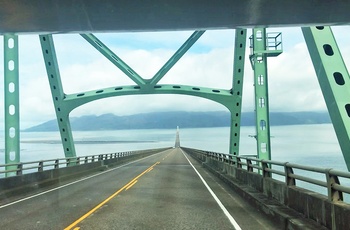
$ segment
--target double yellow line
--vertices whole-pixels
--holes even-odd
[[[140,174],[134,178],[120,189],[99,204],[81,217],[64,229],[65,230],[69,230],[73,229],[76,230],[80,229],[79,227],[73,228],[78,224],[88,217],[93,213],[104,205],[120,193],[125,190],[126,191],[127,190],[137,183],[137,180],[145,174],[154,169],[152,168],[161,162],[157,162],[151,166]]]

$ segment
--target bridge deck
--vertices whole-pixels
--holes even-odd
[[[0,202],[0,213],[2,220],[0,224],[0,229],[56,229],[80,227],[84,229],[111,229],[115,228],[122,229],[234,229],[233,225],[203,183],[187,159],[186,155],[222,203],[228,212],[243,229],[282,229],[282,227],[270,222],[267,218],[236,195],[224,184],[204,170],[201,165],[185,154],[177,147],[134,162],[105,171],[100,174],[69,184],[64,185],[60,182],[53,190],[41,193],[34,197],[28,197],[24,200],[12,204],[10,200]],[[116,196],[104,203],[102,203],[114,194]],[[91,212],[98,204],[102,206]]]

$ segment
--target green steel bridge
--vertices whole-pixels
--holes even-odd
[[[230,146],[228,151],[233,160],[237,160],[244,151],[240,147],[240,126],[242,107],[242,94],[245,62],[250,61],[254,75],[257,150],[256,160],[272,160],[270,137],[268,78],[267,60],[282,53],[282,33],[268,33],[266,29],[276,27],[300,27],[306,43],[348,170],[350,170],[350,83],[349,74],[330,26],[350,24],[349,1],[324,1],[320,0],[298,1],[255,0],[249,1],[225,0],[214,2],[206,0],[202,1],[189,0],[185,1],[130,1],[122,0],[90,1],[86,0],[74,1],[33,1],[15,0],[13,1],[1,1],[0,16],[0,31],[4,40],[4,66],[5,158],[6,170],[11,177],[11,171],[16,170],[21,161],[20,146],[20,107],[19,96],[20,92],[19,37],[26,34],[37,34],[40,42],[63,148],[64,156],[68,159],[77,159],[69,116],[73,110],[85,104],[104,98],[133,95],[164,94],[186,95],[204,98],[221,104],[231,112]],[[197,41],[208,30],[218,29],[235,29],[232,83],[224,89],[200,87],[193,85],[159,84],[160,81]],[[115,86],[83,92],[65,93],[61,80],[54,40],[56,34],[67,34],[78,34],[135,83],[131,86]],[[92,33],[112,32],[172,31],[193,30],[193,33],[150,80],[141,76]],[[251,52],[246,54],[247,38],[249,41]],[[77,162],[72,160],[71,167]],[[248,30],[252,34],[248,39]]]

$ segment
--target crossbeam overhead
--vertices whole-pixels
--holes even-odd
[[[349,1],[303,0],[284,0],[283,2],[274,0],[244,0],[222,0],[218,1],[206,0],[153,0],[149,1],[139,0],[110,0],[98,1],[82,0],[78,1],[62,0],[32,0],[28,1],[18,0],[1,0],[0,15],[0,33],[78,33],[99,32],[152,31],[194,30],[227,29],[261,27],[320,25],[329,25],[350,24]]]
[[[101,99],[105,98],[121,96],[134,95],[161,94],[173,94],[194,96],[199,97],[217,102],[223,105],[228,108],[230,108],[232,103],[232,95],[230,90],[208,88],[204,87],[200,87],[184,85],[157,85],[152,88],[149,88],[146,90],[134,85],[128,86],[112,87],[101,89],[88,91],[79,93],[71,94],[67,94],[64,100],[67,110],[71,111],[76,108],[84,104]]]

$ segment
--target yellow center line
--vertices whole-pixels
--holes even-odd
[[[65,230],[70,230],[78,224],[88,217],[93,213],[120,193],[133,185],[137,182],[137,180],[155,166],[161,162],[157,162],[151,166],[140,174],[134,178],[120,189],[109,197],[103,201],[95,207],[81,217],[64,229]],[[76,230],[80,229],[81,228],[77,227],[73,229]]]
[[[125,191],[129,189],[138,182],[137,180],[135,181],[126,188]]]

